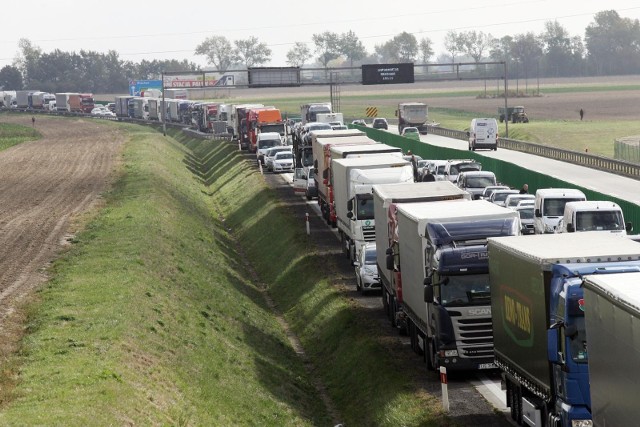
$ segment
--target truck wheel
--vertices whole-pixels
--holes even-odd
[[[363,289],[361,280],[362,279],[358,278],[356,284],[356,289],[358,292],[362,292]]]
[[[350,257],[349,249],[347,247],[347,241],[345,237],[345,234],[341,231],[339,232],[340,236],[342,249],[344,256],[349,259]]]
[[[389,313],[388,294],[386,289],[383,285],[381,294],[382,296],[382,300],[383,310],[385,314],[388,318],[389,314]]]
[[[428,344],[427,349],[428,353],[427,358],[427,365],[429,370],[438,371],[439,367],[435,351],[435,347],[434,340],[433,338],[427,338]]]

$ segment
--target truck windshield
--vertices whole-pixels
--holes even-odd
[[[496,185],[495,178],[490,176],[479,176],[477,177],[468,177],[466,186],[470,188],[482,188],[493,185]]]
[[[577,332],[575,336],[569,338],[570,354],[572,360],[578,363],[587,363],[588,359],[586,335],[585,320],[584,316],[572,318],[572,323],[576,328]]]
[[[313,154],[312,150],[308,149],[304,149],[303,151],[302,149],[302,158],[301,160],[302,166],[309,166],[313,165]]]
[[[260,149],[275,147],[275,146],[280,145],[280,140],[278,139],[260,139],[258,143]]]
[[[445,307],[480,305],[486,305],[490,304],[490,295],[489,274],[470,274],[468,275],[457,275],[447,276],[448,282],[440,286],[440,294],[441,304]]]
[[[276,132],[280,134],[280,135],[284,135],[285,134],[285,130],[284,123],[280,123],[282,124],[272,124],[260,125],[260,128],[261,132]]]
[[[549,198],[544,200],[543,211],[543,216],[563,216],[566,203],[573,201],[581,201],[585,199],[579,198]]]
[[[624,226],[621,211],[605,211],[600,210],[596,211],[576,212],[576,230],[579,231],[614,230],[624,230]]]
[[[356,203],[354,207],[355,212],[357,220],[367,220],[374,219],[374,209],[373,198],[372,194],[358,194],[355,199]]]

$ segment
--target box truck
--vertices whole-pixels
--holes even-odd
[[[582,277],[591,274],[604,275],[611,272],[640,271],[640,245],[630,240],[602,233],[564,233],[566,234],[525,236],[489,239],[488,247],[495,362],[502,372],[503,387],[512,418],[518,423],[532,426],[567,427],[591,425],[589,381],[587,363],[591,363],[592,342],[587,348],[587,336],[591,338],[591,330],[585,328],[585,314],[590,308],[583,293]],[[615,364],[624,356],[620,353],[609,353],[608,363],[613,367],[611,355],[615,355]]]
[[[400,157],[387,154],[373,156],[333,159],[331,169],[331,187],[333,188],[334,204],[343,251],[351,261],[355,261],[359,248],[366,242],[375,241],[375,224],[372,193],[372,185],[377,184],[402,183],[413,182],[413,171],[410,163]]]
[[[388,268],[402,272],[403,310],[406,316],[407,330],[413,350],[424,356],[430,369],[437,369],[441,366],[455,370],[493,369],[493,337],[491,319],[489,275],[486,240],[491,237],[519,235],[520,226],[518,213],[483,200],[465,201],[443,201],[420,203],[397,204],[398,243],[389,255]]]
[[[322,103],[314,103],[304,104],[300,106],[300,111],[302,120],[302,124],[306,124],[308,122],[317,122],[317,114],[325,114],[332,113],[332,104],[329,102],[324,102]]]
[[[395,113],[396,117],[398,117],[398,133],[402,134],[404,127],[416,127],[422,135],[427,135],[427,128],[426,124],[428,117],[428,107],[425,103],[411,102],[397,104],[399,105]]]
[[[564,214],[564,210],[566,203],[576,201],[586,201],[586,197],[582,191],[570,188],[546,188],[537,190],[535,195],[534,216],[534,228],[536,234],[554,233],[560,221]]]
[[[403,307],[401,272],[387,268],[387,252],[391,253],[398,242],[397,233],[397,204],[453,200],[471,200],[471,195],[448,181],[440,182],[393,184],[384,184],[374,185],[372,191],[375,222],[376,260],[378,272],[382,286],[382,300],[384,309],[393,326],[406,333],[406,325]]]

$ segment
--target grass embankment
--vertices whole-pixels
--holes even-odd
[[[4,123],[0,123],[0,151],[4,150],[20,143],[41,138],[41,134],[36,129],[29,127],[20,125]]]
[[[106,199],[106,205],[74,240],[72,248],[54,265],[50,282],[40,290],[30,312],[26,338],[18,358],[17,384],[5,401],[0,416],[2,425],[329,425],[333,421],[324,408],[308,374],[279,323],[267,307],[260,288],[246,271],[242,258],[252,261],[274,300],[301,339],[316,368],[314,374],[322,378],[347,425],[445,425],[436,401],[412,382],[412,372],[401,369],[401,361],[391,360],[376,332],[361,321],[361,316],[330,282],[327,273],[331,258],[312,252],[302,227],[292,227],[291,216],[265,184],[261,176],[244,161],[233,144],[179,138],[184,145],[147,128],[127,125],[131,138],[125,150],[123,172]],[[238,254],[236,239],[245,251]]]

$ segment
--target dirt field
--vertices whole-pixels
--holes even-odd
[[[46,280],[46,268],[72,238],[74,221],[93,204],[99,201],[100,195],[108,186],[110,177],[118,160],[124,138],[120,132],[91,119],[61,119],[37,116],[36,127],[43,135],[43,139],[18,145],[0,153],[0,357],[4,358],[8,353],[13,351],[24,327],[22,313],[17,309],[38,285]],[[31,115],[0,115],[0,123],[14,123],[31,126]]]

